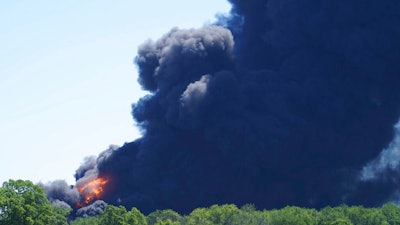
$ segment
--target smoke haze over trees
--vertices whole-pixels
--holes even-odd
[[[95,177],[104,176],[109,179],[102,198],[107,203],[136,207],[144,212],[167,208],[186,213],[197,207],[223,203],[254,203],[257,207],[268,208],[292,205],[315,207],[344,203],[371,206],[398,199],[400,181],[398,163],[392,156],[398,156],[394,127],[400,115],[400,2],[396,0],[358,0],[342,1],[320,0],[230,0],[232,7],[230,15],[221,16],[217,24],[197,29],[173,29],[156,41],[148,41],[140,46],[135,61],[139,71],[139,84],[150,93],[132,105],[132,115],[143,133],[142,137],[121,147],[112,146],[96,158],[88,158],[75,174],[78,186]],[[73,204],[77,203],[76,194],[65,184],[57,183],[58,189],[49,184],[46,188],[49,197]]]

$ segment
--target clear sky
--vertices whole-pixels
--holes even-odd
[[[72,184],[74,180],[73,175],[85,156],[96,155],[107,148],[111,144],[121,145],[135,139],[139,136],[130,113],[132,103],[144,94],[137,83],[137,72],[133,62],[138,46],[149,38],[156,39],[175,26],[182,28],[199,27],[206,23],[214,20],[214,15],[218,12],[228,12],[231,6],[224,0],[171,0],[167,1],[153,0],[140,1],[136,0],[113,1],[93,0],[77,0],[61,1],[41,0],[37,1],[21,0],[17,1],[5,0],[0,2],[0,141],[1,145],[0,168],[0,182],[10,179],[28,179],[38,183],[62,178]]]

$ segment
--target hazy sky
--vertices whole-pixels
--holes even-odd
[[[110,1],[88,0],[52,1],[48,0],[32,1],[17,1],[8,0],[0,2],[0,139],[1,143],[0,172],[0,182],[10,179],[28,179],[35,182],[59,179],[65,179],[71,184],[74,180],[73,175],[85,156],[96,155],[112,144],[121,145],[138,137],[130,112],[132,103],[144,94],[136,83],[137,73],[133,60],[138,46],[148,38],[157,39],[171,28],[177,26],[181,28],[198,27],[213,20],[216,13],[229,11],[230,5],[225,0],[209,0],[197,1],[191,0],[149,1]]]

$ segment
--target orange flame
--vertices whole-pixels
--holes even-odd
[[[79,202],[78,205],[79,206],[87,205],[91,202],[95,200],[100,199],[102,195],[104,192],[104,187],[108,182],[109,180],[105,178],[99,177],[88,182],[81,186],[77,187],[76,188],[80,194],[82,197],[83,195],[83,201]]]

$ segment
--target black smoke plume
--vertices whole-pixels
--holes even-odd
[[[281,207],[287,205],[318,207],[343,203],[373,206],[391,200],[398,195],[400,180],[398,165],[377,167],[385,155],[381,150],[387,148],[395,134],[393,127],[400,115],[400,0],[351,0],[347,1],[315,0],[230,0],[232,7],[230,15],[221,17],[216,25],[187,30],[173,29],[157,41],[149,41],[140,46],[135,62],[139,71],[139,84],[150,93],[133,105],[132,114],[143,133],[142,137],[119,148],[112,148],[102,153],[95,162],[91,160],[78,171],[77,179],[84,179],[88,171],[111,178],[103,199],[110,204],[122,204],[128,207],[134,206],[145,212],[166,208],[187,212],[196,207],[219,203],[254,204],[261,208]],[[365,171],[379,171],[373,179]]]

